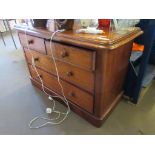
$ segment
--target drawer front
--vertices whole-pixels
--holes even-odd
[[[44,41],[45,40],[37,37],[36,37],[28,35],[27,34],[27,39],[26,36],[24,33],[19,33],[20,43],[21,41],[22,46],[26,47],[26,49],[28,45],[30,49],[33,49],[41,53],[46,54],[45,46]]]
[[[79,48],[74,47],[60,44],[58,43],[53,43],[52,41],[52,50],[54,57],[62,61],[73,64],[77,66],[87,70],[91,70],[91,71],[95,69],[95,52],[93,51],[86,50]],[[50,43],[49,41],[45,41],[48,55],[51,55]]]
[[[62,80],[61,79],[61,83],[63,87],[64,91],[64,93],[67,99],[71,101],[81,107],[87,111],[91,113],[93,112],[93,96],[83,91],[68,83]],[[43,81],[45,86],[50,89],[61,95],[62,95],[62,93],[56,77],[53,76],[39,69],[37,69],[37,70]],[[29,67],[31,74],[32,77],[39,82],[40,82],[39,78],[38,78],[36,73],[31,65],[29,65]]]
[[[91,72],[83,70],[77,67],[75,67],[66,63],[60,61],[56,61],[57,66],[60,77],[65,80],[80,87],[92,93],[94,92],[94,74]],[[40,67],[41,68],[46,71],[56,75],[56,72],[54,64],[52,58],[46,55],[41,54],[35,51],[31,51],[31,54],[27,49],[23,49],[25,50],[25,54],[28,62],[31,63],[32,59],[32,54],[34,58],[36,66]]]

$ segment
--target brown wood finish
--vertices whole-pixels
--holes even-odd
[[[44,43],[46,44],[47,52],[48,55],[51,56],[51,52],[53,52],[53,54],[55,58],[64,62],[69,63],[84,69],[89,70],[91,71],[95,69],[95,65],[94,67],[95,61],[95,52],[93,51],[83,49],[74,47],[61,44],[57,43],[52,43],[52,51],[51,51],[50,47],[50,43],[51,42],[47,41]]]
[[[93,112],[93,96],[79,89],[78,88],[71,85],[64,81],[60,80],[61,83],[63,87],[64,93],[67,98],[68,99],[81,107],[87,111],[91,113]],[[61,95],[62,95],[61,88],[58,83],[57,78],[43,71],[38,68],[37,69],[37,70],[40,76],[43,81],[44,85],[51,90],[52,90]],[[39,82],[40,82],[39,78],[34,69],[30,64],[29,66],[30,72],[33,79]]]
[[[19,33],[19,36],[22,46],[27,48],[28,45],[29,47],[29,48],[37,51],[41,53],[46,54],[45,46],[44,43],[44,39],[35,37],[33,36],[27,35],[27,37],[26,39],[26,34],[22,33]]]
[[[123,90],[123,86],[126,74],[128,67],[128,63],[131,52],[132,45],[132,41],[129,43],[119,47],[119,48],[109,51],[108,50],[102,53],[100,52],[96,55],[98,55],[97,59],[97,63],[96,65],[98,69],[96,71],[96,79],[95,83],[96,83],[95,88],[96,92],[95,97],[95,111],[96,115],[100,117],[104,116],[104,113],[111,108],[111,103],[115,102],[116,99],[117,101],[117,97]]]
[[[99,119],[101,118],[94,116],[96,115],[93,115],[90,113],[84,110],[84,109],[77,105],[72,102],[69,102],[69,103],[71,110],[78,114],[78,115],[82,117],[86,120],[94,125],[94,126],[99,127],[101,126],[103,122],[107,117],[107,114],[106,117],[103,119]],[[33,85],[40,89],[42,92],[42,88],[40,83],[32,78],[30,78],[31,81]],[[49,88],[45,87],[45,91],[50,94],[53,95],[55,95]],[[61,102],[63,101],[56,98],[55,99],[57,100],[64,105],[65,105],[64,102]]]
[[[73,84],[74,84],[79,87],[82,88],[87,91],[91,93],[94,93],[94,75],[92,72],[86,71],[72,65],[70,65],[66,63],[60,61],[56,61],[56,62],[60,77],[65,80]],[[25,53],[28,63],[32,64],[32,54],[34,58],[36,66],[37,66],[42,69],[46,71],[55,75],[56,75],[56,72],[55,67],[53,62],[52,57],[50,57],[46,55],[44,55],[32,50],[30,51],[27,50],[29,49],[24,48]]]
[[[65,31],[61,33],[57,33],[53,39],[55,41],[57,41],[61,43],[66,43],[70,45],[75,45],[75,46],[88,48],[92,50],[93,49],[97,49],[95,50],[102,49],[111,49],[111,50],[123,45],[131,41],[143,33],[140,28],[136,27],[132,28],[130,28],[125,31],[123,31],[123,33],[114,32],[116,31],[109,33],[106,29],[104,34],[83,34],[75,33],[77,32],[73,30],[67,31]],[[24,33],[26,29],[27,33],[27,34],[32,35],[38,37],[44,38],[49,40],[51,37],[53,33],[54,32],[51,32],[46,29],[37,29],[32,27],[28,27],[23,25],[17,25],[15,26],[18,31],[19,32]]]
[[[107,118],[114,108],[117,105],[123,94],[123,86],[128,67],[128,63],[131,52],[132,45],[133,39],[143,33],[139,28],[132,28],[127,30],[122,33],[110,32],[110,33],[105,31],[105,34],[101,35],[82,34],[78,34],[74,31],[67,31],[60,33],[58,33],[54,36],[52,44],[52,51],[55,57],[61,79],[61,82],[64,88],[65,94],[67,98],[70,102],[71,109],[97,127],[101,126],[103,121]],[[51,36],[53,32],[43,29],[36,29],[17,25],[16,28],[18,30],[21,43],[26,48],[24,39],[25,29],[27,29],[27,34],[29,38],[31,34],[37,44],[30,46],[31,52],[34,56],[36,65],[38,69],[40,75],[44,82],[46,91],[47,91],[53,94],[53,91],[61,95],[61,91],[56,78],[55,69],[53,66],[53,62],[51,59],[51,55],[49,45],[49,41]],[[31,78],[32,84],[36,86],[41,89],[41,85],[34,71],[30,66],[31,62],[31,56],[29,52],[24,48],[27,61],[29,65],[29,68],[33,78]]]

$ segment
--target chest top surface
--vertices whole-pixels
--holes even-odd
[[[129,28],[125,30],[121,31],[109,32],[105,30],[104,32],[106,33],[102,34],[84,34],[78,33],[74,30],[65,31],[60,33],[58,33],[54,36],[53,40],[56,41],[66,43],[77,46],[80,46],[93,49],[114,49],[126,43],[131,41],[143,33],[140,28],[136,27],[132,27],[134,28]],[[19,24],[15,26],[18,31],[24,33],[38,37],[40,37],[48,40],[50,39],[53,32],[50,31],[46,29],[42,29],[30,27],[29,27],[25,25]]]

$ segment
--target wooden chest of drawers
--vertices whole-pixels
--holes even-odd
[[[41,89],[41,85],[39,79],[36,74],[32,66],[32,55],[33,55],[38,72],[43,81],[47,91],[52,94],[53,91],[62,96],[57,80],[56,76],[56,72],[51,55],[51,51],[53,54],[57,64],[62,85],[63,85],[65,95],[69,101],[71,109],[78,114],[94,125],[99,127],[118,102],[122,96],[123,92],[123,86],[128,66],[128,61],[131,53],[132,43],[134,38],[138,36],[142,33],[140,29],[136,28],[125,33],[120,35],[116,34],[112,34],[110,38],[104,40],[101,35],[89,35],[77,34],[71,31],[67,31],[62,33],[56,34],[52,43],[52,50],[50,48],[50,42],[49,42],[52,32],[45,30],[29,28],[25,34],[24,26],[16,26],[19,36],[21,43],[23,47],[26,59],[31,76],[31,80],[34,85]],[[29,45],[30,51],[27,49],[27,45]]]

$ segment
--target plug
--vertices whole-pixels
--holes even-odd
[[[50,96],[47,98],[52,101],[54,99]]]
[[[46,108],[46,112],[47,114],[51,114],[52,112],[52,108]]]

